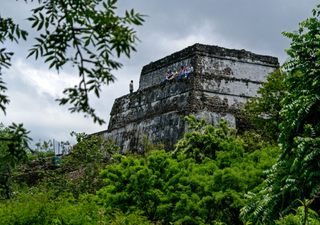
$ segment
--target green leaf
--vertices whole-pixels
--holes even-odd
[[[45,61],[46,62],[53,60],[55,57],[56,56],[52,56],[48,57]]]
[[[41,28],[42,30],[43,24],[44,26],[44,21],[41,21],[38,26],[37,30],[38,32]]]
[[[97,97],[99,98],[100,96],[99,97],[99,92],[98,88],[94,88],[96,89],[94,90]]]
[[[85,43],[84,47],[88,46],[90,44],[90,40],[92,40],[88,38],[85,42]]]
[[[35,16],[35,21],[32,25],[32,29],[33,27],[34,29],[35,25],[36,27],[39,22],[38,18]]]

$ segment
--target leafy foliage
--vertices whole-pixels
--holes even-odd
[[[25,40],[28,34],[25,30],[21,30],[17,24],[14,24],[12,19],[10,18],[4,19],[0,17],[0,43],[2,44],[8,39],[11,41],[15,41],[17,44],[20,37]],[[4,82],[3,81],[1,75],[2,75],[1,71],[2,67],[7,68],[11,66],[10,62],[12,57],[14,53],[12,52],[8,52],[7,53],[6,48],[1,48],[0,51],[0,107],[2,111],[6,114],[6,107],[5,105],[9,104],[10,101],[7,96],[3,94],[7,89]]]
[[[136,153],[138,152],[133,152],[133,153],[128,151],[126,152],[125,153],[126,156],[129,156],[136,159],[140,159],[142,158],[146,160],[151,154],[151,152],[158,150],[163,150],[165,146],[160,142],[156,143],[155,145],[150,141],[146,135],[145,134],[141,140],[143,148],[142,153],[143,154]]]
[[[260,223],[264,222],[271,223],[270,221],[293,212],[293,209],[298,207],[300,198],[304,203],[308,199],[316,198],[315,199],[309,209],[319,212],[320,208],[319,199],[317,193],[320,187],[320,166],[319,162],[320,148],[320,120],[319,116],[320,112],[320,69],[319,65],[320,55],[320,27],[319,23],[320,9],[319,3],[313,11],[313,16],[300,23],[300,27],[298,33],[283,32],[284,35],[292,40],[290,48],[286,50],[291,59],[284,63],[283,68],[288,69],[288,77],[286,80],[288,91],[282,102],[283,108],[280,114],[284,119],[280,126],[281,132],[279,137],[280,149],[280,155],[276,163],[267,173],[268,177],[265,182],[265,186],[259,195],[249,197],[253,200],[243,211],[244,216],[256,223]]]
[[[99,179],[99,174],[101,170],[105,168],[106,165],[112,163],[112,158],[115,152],[119,149],[112,140],[105,141],[99,136],[93,135],[89,137],[83,133],[80,134],[73,132],[79,142],[73,147],[73,149],[69,155],[62,157],[60,168],[55,171],[46,173],[41,185],[48,190],[54,189],[56,191],[56,195],[67,192],[73,193],[76,198],[80,194],[87,193],[91,193],[93,194],[104,185],[101,179]],[[76,177],[68,179],[69,172],[73,171],[78,172]]]
[[[313,210],[307,208],[311,201],[307,199],[305,203],[299,200],[303,205],[297,208],[299,209],[296,210],[296,214],[289,214],[277,221],[275,221],[275,224],[280,225],[280,224],[293,225],[307,224],[310,225],[320,225],[320,218],[318,214]]]
[[[195,144],[192,146],[198,146],[200,152],[210,146],[218,147],[213,155],[211,152],[205,154],[213,158],[206,157],[200,158],[183,150],[181,144],[178,151],[174,154],[163,151],[153,151],[147,160],[115,155],[116,163],[109,166],[100,173],[107,185],[97,192],[100,201],[107,209],[118,208],[124,213],[131,210],[141,209],[147,218],[152,221],[162,220],[166,225],[170,222],[177,224],[215,224],[219,221],[228,224],[241,224],[239,217],[239,211],[245,204],[244,194],[248,191],[257,192],[265,177],[263,171],[274,164],[278,148],[268,146],[250,153],[244,152],[242,141],[229,133],[235,129],[228,128],[226,122],[222,120],[220,129],[212,129],[212,126],[205,126],[203,134],[195,130],[193,135],[186,135],[181,142]],[[191,123],[190,128],[201,130],[205,121],[196,124],[194,117],[186,117]],[[208,140],[200,146],[201,142],[195,139]],[[206,130],[216,131],[209,134]],[[186,144],[184,148],[189,149],[190,146]],[[240,144],[240,148],[236,148],[236,144]]]
[[[185,117],[184,120],[188,122],[190,126],[189,125],[188,129],[196,131],[185,133],[184,138],[178,141],[173,152],[174,157],[179,157],[179,155],[183,157],[195,159],[197,163],[200,163],[207,157],[215,160],[217,156],[215,151],[222,151],[228,149],[233,149],[240,154],[244,152],[242,145],[241,140],[235,138],[236,131],[235,128],[229,128],[226,121],[222,119],[220,121],[217,125],[221,129],[216,129],[213,125],[208,125],[203,128],[206,122],[203,118],[198,124],[196,116],[190,115],[189,117]]]
[[[258,95],[254,98],[249,99],[245,104],[243,109],[242,114],[250,119],[250,121],[261,134],[270,138],[275,141],[278,139],[280,132],[279,126],[282,121],[283,123],[284,117],[280,113],[283,105],[282,101],[288,88],[288,84],[283,81],[289,76],[286,72],[281,72],[280,70],[276,70],[267,76],[267,82],[262,84],[257,93]]]
[[[44,178],[36,187],[28,188],[23,191],[19,188],[14,189],[13,201],[0,203],[0,215],[7,224],[23,223],[62,224],[97,224],[102,223],[115,224],[148,224],[152,223],[175,224],[242,224],[239,218],[240,209],[245,205],[247,201],[244,196],[247,192],[257,193],[261,188],[265,176],[263,172],[275,163],[278,148],[260,142],[260,135],[252,133],[241,136],[235,136],[235,129],[228,127],[224,120],[219,123],[220,129],[205,124],[203,119],[199,124],[193,116],[185,119],[190,122],[191,136],[186,135],[180,142],[189,143],[184,148],[188,149],[190,144],[197,147],[206,154],[201,161],[192,154],[187,154],[180,144],[180,150],[174,154],[156,150],[160,145],[153,145],[146,137],[142,140],[145,144],[144,155],[136,158],[114,154],[117,148],[112,141],[103,141],[101,137],[74,133],[78,142],[74,147],[70,155],[62,158],[60,168],[54,172],[43,172]],[[70,180],[68,174],[76,169],[82,170],[82,174],[77,178]],[[206,140],[206,145],[201,144],[200,140]],[[210,153],[208,146],[215,148]],[[17,211],[7,212],[15,207]],[[102,169],[100,179],[98,175]],[[33,205],[32,211],[29,205]],[[254,137],[251,141],[249,136]]]
[[[24,129],[22,124],[17,125],[15,124],[6,128],[1,122],[0,124],[0,190],[5,188],[6,197],[10,199],[11,197],[10,182],[11,184],[12,171],[16,166],[17,164],[22,163],[26,163],[28,160],[27,151],[30,150],[28,143],[31,139],[27,135],[29,132]]]
[[[275,143],[270,143],[264,140],[264,138],[259,134],[255,132],[257,131],[251,130],[250,131],[246,131],[242,134],[237,136],[242,140],[243,144],[243,147],[245,152],[251,153],[257,150],[260,150],[266,147],[271,144],[275,145],[273,144]]]
[[[117,0],[110,0],[106,2],[101,0],[85,1],[66,1],[54,0],[52,1],[46,1],[39,7],[32,10],[33,15],[27,19],[32,22],[32,28],[36,28],[38,31],[43,30],[45,32],[35,39],[39,42],[32,47],[28,56],[34,55],[36,59],[40,56],[46,58],[45,62],[50,62],[49,68],[54,67],[59,71],[67,62],[71,62],[74,66],[78,67],[79,73],[81,80],[78,86],[65,89],[64,92],[68,97],[59,99],[60,105],[64,105],[69,102],[74,106],[70,108],[71,112],[83,112],[90,116],[101,125],[104,121],[97,116],[94,109],[89,106],[88,97],[88,93],[92,91],[99,98],[102,84],[113,82],[115,78],[111,73],[111,69],[117,69],[121,68],[122,64],[111,59],[113,49],[119,58],[122,53],[130,58],[130,52],[136,50],[133,44],[138,40],[133,29],[131,29],[127,24],[142,25],[143,20],[141,14],[135,14],[133,9],[123,17],[116,16],[114,12]],[[68,58],[66,55],[70,48],[75,50],[74,57]],[[103,10],[97,10],[98,6],[102,1]]]
[[[72,112],[83,112],[87,116],[91,116],[95,122],[101,124],[105,122],[96,115],[95,110],[89,104],[89,93],[92,92],[99,98],[101,89],[101,85],[114,82],[115,78],[110,71],[120,69],[123,65],[111,58],[114,52],[119,57],[123,54],[130,58],[131,51],[136,51],[134,44],[138,41],[136,33],[130,25],[140,25],[144,22],[143,15],[135,13],[133,9],[125,12],[125,16],[122,17],[115,14],[117,0],[107,0],[109,1],[95,0],[88,1],[84,0],[74,1],[48,0],[44,1],[38,0],[40,6],[32,10],[32,15],[27,19],[33,23],[31,27],[42,33],[34,39],[38,42],[30,49],[29,57],[34,55],[35,59],[39,57],[44,57],[46,62],[50,63],[49,68],[53,67],[59,72],[65,64],[70,63],[78,69],[80,80],[79,84],[74,87],[66,88],[63,93],[68,96],[58,100],[62,106],[68,103],[73,105],[69,110]],[[7,38],[14,42],[21,37],[26,40],[27,32],[19,29],[19,26],[13,23],[11,18],[4,19],[0,18],[0,43],[4,43]],[[13,53],[0,49],[0,65],[7,68],[11,65],[9,62]],[[7,96],[0,94],[0,107],[5,113],[5,106],[9,101]],[[6,89],[2,80],[0,80],[0,90],[5,91]],[[69,58],[69,53],[75,54]],[[104,8],[99,11],[98,8]]]
[[[141,216],[141,212],[137,211],[124,214],[116,210],[108,211],[101,207],[93,200],[94,196],[90,194],[81,195],[79,199],[75,199],[72,195],[64,195],[57,197],[51,192],[46,193],[42,192],[35,188],[33,188],[32,192],[24,191],[18,194],[16,198],[12,201],[8,201],[4,203],[0,203],[0,217],[1,219],[0,224],[78,224],[115,224],[128,224],[133,225],[150,224],[145,217]]]
[[[94,109],[89,104],[89,93],[94,92],[96,96],[100,97],[101,85],[114,82],[115,78],[112,74],[112,70],[121,68],[122,64],[110,58],[115,52],[118,57],[124,53],[129,58],[131,51],[136,51],[134,46],[138,39],[131,25],[142,25],[143,15],[135,13],[133,9],[122,17],[116,15],[114,11],[117,0],[109,0],[105,2],[101,0],[82,1],[38,0],[40,6],[32,10],[32,15],[27,19],[32,22],[32,27],[41,32],[40,36],[35,38],[37,42],[30,50],[28,57],[34,55],[35,59],[39,57],[45,57],[45,62],[50,62],[49,68],[53,67],[59,72],[68,61],[79,70],[80,83],[72,88],[68,88],[63,91],[68,96],[58,100],[61,105],[72,103],[71,112],[83,112],[88,116],[93,117],[94,122],[105,123],[96,114]],[[9,129],[7,136],[1,136],[0,163],[1,187],[6,189],[7,197],[10,198],[10,185],[11,170],[19,163],[25,163],[27,159],[28,148],[27,141],[31,139],[27,136],[28,132],[20,125],[13,124]],[[19,37],[26,40],[28,33],[13,22],[11,18],[0,18],[0,43],[3,44],[7,40],[18,42]],[[7,96],[3,94],[7,88],[1,77],[1,69],[11,67],[10,63],[13,53],[7,52],[5,48],[0,48],[0,108],[4,113],[9,100]],[[85,164],[89,174],[95,171],[95,166],[99,167],[100,164],[95,162],[99,154],[94,144],[89,146],[87,142],[84,146],[94,148],[85,153]],[[83,157],[84,148],[80,143],[77,157]],[[107,143],[106,151],[116,148],[113,143]],[[101,144],[102,140],[90,140],[97,143]],[[104,9],[98,11],[101,3]],[[83,187],[88,187],[89,183],[85,182]],[[74,53],[73,57],[68,57],[69,53]]]

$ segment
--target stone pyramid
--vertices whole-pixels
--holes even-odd
[[[222,118],[226,119],[230,126],[237,127],[240,131],[246,129],[246,124],[241,122],[239,115],[239,110],[248,99],[255,96],[260,85],[266,81],[266,76],[271,72],[279,68],[279,63],[276,57],[255,54],[244,50],[238,50],[200,44],[196,44],[144,66],[141,73],[138,91],[116,99],[111,110],[109,124],[107,130],[95,133],[95,135],[101,135],[105,139],[114,139],[120,148],[120,152],[129,151],[141,152],[143,148],[141,140],[144,134],[154,143],[161,141],[166,147],[167,151],[171,150],[176,142],[182,138],[188,126],[182,119],[186,116],[191,114],[200,119],[205,118],[208,124],[215,125]],[[160,83],[167,71],[189,66],[191,63],[195,71],[181,81],[175,79]]]

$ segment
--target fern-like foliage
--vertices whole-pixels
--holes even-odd
[[[283,107],[281,111],[281,115],[284,119],[280,126],[281,132],[278,141],[281,146],[277,162],[270,170],[266,171],[267,176],[264,189],[257,195],[248,195],[250,202],[242,211],[242,215],[245,220],[249,220],[256,224],[274,224],[273,220],[277,219],[281,216],[287,215],[293,212],[293,209],[299,206],[299,199],[303,200],[313,198],[320,185],[320,165],[319,160],[320,150],[320,82],[320,22],[320,3],[313,11],[313,16],[300,23],[299,33],[295,34],[283,31],[283,35],[292,39],[290,48],[285,51],[290,56],[290,60],[286,61],[282,67],[287,70],[289,75],[285,82],[288,86],[288,91],[285,97],[282,101]],[[319,199],[316,199],[309,208],[318,212],[320,208]]]

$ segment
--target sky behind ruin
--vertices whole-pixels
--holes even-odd
[[[289,47],[290,40],[283,36],[280,32],[298,30],[298,23],[312,15],[311,10],[315,8],[316,0],[176,0],[119,0],[116,12],[121,15],[132,8],[137,12],[146,15],[144,25],[136,28],[138,38],[142,41],[136,45],[137,52],[131,54],[131,59],[122,57],[118,60],[124,64],[123,68],[113,73],[117,79],[115,83],[108,86],[103,87],[100,99],[92,98],[91,103],[96,109],[98,115],[104,119],[107,123],[101,126],[94,124],[92,119],[84,118],[84,114],[70,114],[67,109],[71,105],[60,107],[55,99],[63,97],[62,90],[78,83],[78,74],[71,66],[67,66],[58,74],[54,69],[48,70],[49,64],[44,64],[42,60],[35,61],[32,57],[27,60],[28,50],[35,42],[33,38],[37,32],[30,30],[31,24],[24,19],[31,15],[30,10],[38,5],[37,1],[27,4],[22,0],[0,0],[0,17],[12,17],[15,23],[20,23],[20,28],[28,30],[30,35],[27,42],[20,41],[19,45],[8,42],[3,46],[15,53],[10,70],[3,69],[3,79],[7,84],[8,89],[6,93],[10,98],[11,102],[7,107],[7,116],[0,112],[1,121],[6,127],[13,122],[18,123],[24,123],[25,128],[31,131],[30,135],[35,141],[52,139],[75,142],[69,135],[71,131],[92,133],[107,129],[111,109],[115,99],[128,93],[130,79],[134,81],[134,87],[136,91],[139,83],[139,76],[143,66],[196,43],[215,45],[232,49],[244,49],[253,53],[278,57],[281,65],[287,58],[284,50]]]

